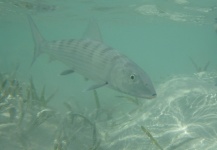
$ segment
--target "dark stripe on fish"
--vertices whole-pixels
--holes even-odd
[[[113,48],[108,47],[104,48],[104,49],[100,51],[100,56],[102,56],[106,54],[108,52],[114,49],[111,49]]]
[[[56,40],[55,45],[57,45],[57,47],[60,51],[61,50],[65,43],[65,40],[59,40],[61,41],[57,41]]]
[[[66,44],[69,45],[70,45],[76,40],[72,39],[69,39],[71,40],[68,40]]]
[[[93,43],[91,41],[87,41],[83,44],[83,48],[86,49]]]
[[[117,56],[114,56],[111,60],[112,63],[116,64],[116,61],[120,59],[120,58],[124,58],[120,55],[115,55]]]
[[[90,53],[90,57],[89,55],[90,59],[91,60],[93,61],[93,57],[97,54],[97,51],[101,50],[98,48],[102,45],[99,43],[96,44],[98,45],[93,45],[92,50]]]

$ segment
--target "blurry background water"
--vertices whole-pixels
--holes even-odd
[[[17,64],[19,64],[15,79],[23,83],[28,83],[31,76],[39,94],[46,86],[46,97],[56,92],[49,105],[58,115],[35,132],[28,135],[29,143],[19,145],[19,141],[11,141],[3,136],[8,135],[3,133],[4,128],[0,129],[0,144],[4,143],[6,149],[21,149],[27,145],[28,149],[52,149],[56,139],[55,135],[63,128],[69,133],[66,147],[56,149],[103,149],[113,150],[124,149],[129,150],[160,149],[141,128],[142,126],[149,131],[163,149],[171,150],[176,149],[202,149],[213,150],[217,148],[216,142],[217,134],[217,64],[217,2],[213,0],[136,0],[132,1],[122,0],[34,0],[0,0],[0,73],[9,74],[16,69]],[[80,38],[85,30],[89,20],[94,17],[99,25],[105,43],[127,55],[146,71],[151,76],[159,96],[152,100],[136,100],[132,98],[125,97],[121,94],[107,88],[97,89],[101,107],[96,109],[94,92],[81,92],[92,83],[76,73],[68,76],[58,76],[67,67],[57,61],[49,63],[49,57],[45,55],[40,56],[31,68],[30,66],[33,55],[34,45],[26,15],[30,13],[43,36],[48,40]],[[65,107],[64,102],[70,103],[74,112],[67,113],[76,118],[71,125],[69,120],[62,117],[70,110]],[[41,136],[47,137],[43,144],[37,138]],[[82,118],[88,118],[92,123],[81,122]],[[11,143],[17,144],[16,148],[9,147]],[[101,116],[94,117],[100,109]],[[6,111],[0,109],[2,115]],[[51,123],[52,128],[47,129]],[[67,127],[60,124],[68,124]],[[35,133],[44,133],[41,135]]]

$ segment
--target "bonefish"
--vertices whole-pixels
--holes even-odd
[[[74,72],[76,72],[91,80],[95,81],[95,84],[86,89],[91,90],[106,86],[117,91],[136,97],[141,98],[148,98],[148,99],[156,97],[157,94],[150,78],[140,67],[126,56],[120,53],[113,48],[103,43],[99,29],[95,21],[91,21],[86,32],[82,39],[74,39],[54,41],[46,41],[41,35],[37,27],[30,16],[27,17],[29,21],[35,45],[33,63],[40,54],[45,53],[49,55],[52,59],[61,61],[70,68],[62,73],[62,75],[68,74]]]

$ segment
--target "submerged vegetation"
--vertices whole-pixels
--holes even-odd
[[[87,128],[92,131],[90,133],[90,137],[92,134],[92,144],[88,143],[87,149],[92,150],[97,150],[100,145],[100,141],[98,138],[98,133],[97,129],[96,124],[89,119],[89,118],[82,114],[74,112],[73,108],[70,103],[64,101],[64,104],[67,109],[66,115],[62,116],[60,115],[54,110],[47,105],[54,97],[57,91],[52,94],[46,98],[45,93],[45,85],[39,95],[33,82],[33,78],[31,77],[28,83],[22,83],[15,79],[15,73],[10,75],[1,73],[0,76],[0,131],[1,146],[3,141],[10,143],[10,142],[14,142],[17,148],[15,149],[22,149],[26,150],[30,149],[39,149],[41,145],[34,147],[34,141],[32,141],[37,131],[45,130],[46,132],[45,134],[49,134],[51,139],[53,134],[55,135],[53,141],[53,150],[67,150],[71,143],[75,144],[76,139],[78,135],[82,133]],[[100,110],[100,104],[98,96],[96,91],[94,91],[94,95],[96,103],[97,109],[96,113],[94,118],[97,119],[97,116]],[[81,149],[84,149],[81,147],[86,147],[85,143],[81,144],[82,142],[80,141],[81,146],[74,146]],[[50,130],[51,133],[47,133],[46,129],[47,130]]]
[[[143,126],[141,126],[141,128],[143,131],[150,139],[153,143],[154,144],[161,150],[163,150],[163,149],[159,144],[154,138],[150,132]]]
[[[1,145],[4,140],[9,139],[13,139],[17,142],[17,146],[23,149],[28,149],[29,143],[30,138],[28,138],[35,129],[39,128],[43,124],[50,118],[55,116],[55,111],[48,107],[47,104],[52,98],[55,95],[53,94],[45,100],[45,93],[43,88],[40,97],[37,93],[35,86],[34,86],[32,78],[30,79],[29,83],[23,83],[15,79],[15,73],[11,74],[0,74],[0,112],[1,122],[0,121],[1,130],[0,128]],[[1,136],[6,135],[8,136]]]

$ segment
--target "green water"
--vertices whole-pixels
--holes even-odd
[[[217,2],[213,0],[204,1],[200,0],[137,0],[133,1],[115,0],[108,1],[90,0],[53,0],[33,0],[29,1],[19,0],[0,0],[0,73],[12,73],[18,63],[19,67],[15,78],[24,84],[29,82],[31,76],[39,93],[46,85],[46,97],[58,90],[55,96],[48,105],[60,115],[52,120],[62,120],[67,111],[63,103],[68,101],[73,106],[74,112],[82,114],[95,123],[97,131],[97,139],[100,143],[97,149],[102,150],[117,150],[121,149],[132,150],[153,150],[158,148],[139,127],[146,126],[163,149],[173,150],[192,149],[215,150],[217,147],[216,142],[217,134],[216,121],[217,89],[216,85],[217,71]],[[154,84],[158,94],[157,98],[150,100],[138,99],[140,105],[136,105],[125,98],[116,97],[124,95],[105,87],[97,89],[102,109],[101,118],[97,120],[92,116],[96,111],[93,92],[83,92],[93,81],[87,81],[77,73],[65,76],[58,75],[68,67],[57,61],[49,62],[48,55],[41,55],[31,67],[30,66],[33,57],[34,45],[26,14],[31,15],[44,38],[48,40],[75,39],[81,38],[91,17],[95,19],[100,27],[104,43],[116,49],[130,58],[149,74]],[[77,121],[74,126],[67,128],[73,134],[77,134],[72,139],[68,140],[67,149],[90,149],[93,140],[91,127]],[[58,122],[51,120],[52,130],[47,130],[46,123],[35,132],[28,135],[31,149],[53,149],[53,143]],[[15,148],[9,146],[10,140],[1,136],[0,142],[5,144],[5,150],[14,149],[22,149],[18,142],[14,141]],[[199,66],[203,67],[209,62],[207,69],[198,72],[192,63],[190,57]],[[48,138],[43,143],[36,138],[43,136]],[[112,118],[106,118],[103,114],[112,113]],[[78,130],[78,126],[82,127],[83,131]]]

